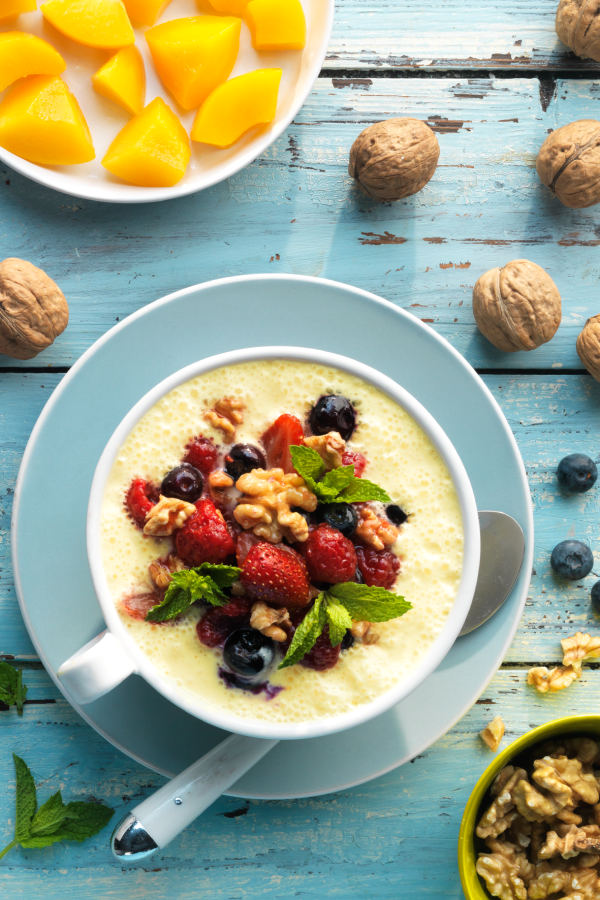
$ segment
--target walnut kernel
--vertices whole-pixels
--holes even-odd
[[[274,609],[270,607],[262,601],[258,601],[252,605],[250,623],[252,628],[259,631],[266,636],[278,642],[284,642],[287,638],[287,634],[282,628],[276,627],[281,624],[290,624],[289,615],[287,609],[283,608]]]
[[[559,691],[564,689],[581,677],[582,673],[581,667],[573,666],[562,666],[556,667],[551,670],[545,667],[534,667],[529,670],[527,674],[527,684],[535,686],[537,690],[542,693]]]
[[[498,749],[505,731],[505,726],[500,716],[496,716],[479,734],[484,743],[485,743],[492,752],[496,752]]]
[[[271,470],[255,469],[242,475],[236,483],[236,487],[244,495],[237,499],[238,505],[234,511],[235,520],[246,530],[251,530],[255,535],[273,543],[280,543],[284,536],[304,543],[308,538],[308,524],[300,513],[291,511],[291,507],[299,507],[309,512],[315,511],[317,504],[317,498],[307,487],[303,478],[295,473],[285,474],[283,469],[276,468]]]
[[[213,427],[222,431],[226,441],[231,443],[235,439],[236,425],[243,423],[243,410],[246,408],[243,402],[234,398],[228,397],[224,397],[217,402],[214,408],[206,410],[203,414],[203,418],[210,422]]]
[[[330,432],[323,435],[318,435],[306,437],[304,441],[305,445],[315,450],[319,455],[323,461],[326,472],[342,466],[342,455],[345,449],[346,443],[341,437],[338,432]]]
[[[399,534],[399,530],[387,520],[376,515],[372,510],[367,507],[360,508],[360,520],[356,528],[356,534],[367,544],[377,550],[383,550],[386,546],[390,546],[395,543]]]
[[[168,498],[161,495],[158,503],[148,512],[143,530],[145,534],[157,537],[162,537],[171,535],[175,529],[181,528],[188,518],[196,512],[195,505],[176,498]]]
[[[591,658],[596,658],[600,656],[600,637],[593,637],[589,634],[584,634],[577,632],[574,636],[567,638],[561,640],[564,656],[562,665],[567,666],[580,664],[584,659]]]

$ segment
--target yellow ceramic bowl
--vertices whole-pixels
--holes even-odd
[[[534,729],[515,741],[494,758],[479,779],[468,801],[462,819],[458,844],[458,862],[461,881],[466,900],[490,900],[490,896],[476,872],[475,828],[477,823],[482,802],[493,780],[502,768],[509,764],[513,758],[535,744],[560,735],[591,735],[600,737],[600,715],[596,716],[576,716],[560,718]]]

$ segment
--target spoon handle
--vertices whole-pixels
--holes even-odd
[[[136,861],[150,855],[158,849],[163,848],[194,820],[277,744],[278,740],[266,740],[237,735],[232,735],[147,798],[119,823],[111,838],[111,848],[117,859]]]

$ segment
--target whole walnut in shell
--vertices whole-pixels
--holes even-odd
[[[540,149],[536,162],[536,170],[540,179],[558,198],[568,208],[586,208],[600,202],[600,122],[592,119],[575,121],[562,127],[548,136]]]
[[[373,199],[383,202],[395,201],[417,193],[427,184],[435,172],[440,152],[438,141],[432,129],[422,121],[411,118],[392,118],[369,126],[357,137],[351,148],[348,171],[361,191]]]
[[[600,0],[561,0],[557,9],[555,25],[557,35],[575,54],[582,58],[590,58],[600,62],[600,22],[598,18],[600,11]]]
[[[527,260],[519,259],[510,262],[502,268],[495,268],[482,275],[475,284],[473,292],[473,311],[478,328],[497,348],[506,352],[529,351],[549,341],[557,330],[561,320],[561,299],[558,289],[547,273],[539,266]]]
[[[588,319],[578,337],[576,345],[577,352],[581,361],[595,380],[600,381],[600,314]]]
[[[30,359],[49,346],[59,334],[63,332],[68,323],[69,312],[67,302],[62,292],[45,272],[26,261],[15,258],[9,258],[0,263],[0,353],[18,359]]]

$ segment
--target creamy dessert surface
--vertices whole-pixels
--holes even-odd
[[[442,629],[457,592],[462,571],[463,531],[457,495],[446,467],[431,442],[411,416],[377,388],[352,375],[325,366],[294,361],[274,360],[251,362],[218,369],[190,380],[165,396],[138,423],[119,452],[107,484],[101,515],[101,551],[107,582],[125,627],[165,680],[178,688],[181,694],[240,717],[282,722],[302,721],[338,715],[378,697],[408,675],[419,664]],[[296,665],[269,675],[270,685],[285,688],[273,698],[227,687],[217,673],[222,661],[222,650],[203,647],[196,635],[196,624],[204,609],[192,607],[181,622],[164,626],[133,619],[121,610],[119,600],[143,583],[151,587],[147,569],[150,562],[168,552],[171,540],[146,537],[132,524],[124,505],[125,492],[134,477],[143,477],[158,484],[169,470],[181,462],[187,442],[200,433],[221,444],[224,436],[201,417],[204,410],[225,395],[240,399],[246,404],[245,420],[237,429],[235,441],[256,444],[263,433],[282,412],[296,415],[303,423],[315,402],[325,394],[341,394],[349,398],[357,410],[357,427],[347,447],[365,454],[369,462],[364,477],[379,484],[409,516],[393,548],[403,562],[393,590],[411,602],[414,608],[400,618],[376,625],[380,642],[369,645],[357,643],[341,654],[336,667],[322,672]]]

